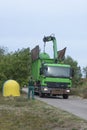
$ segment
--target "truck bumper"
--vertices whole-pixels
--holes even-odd
[[[42,93],[47,94],[54,95],[58,95],[69,94],[70,93],[70,89],[69,88],[63,89],[65,88],[60,89],[62,88],[53,89],[55,88],[44,88],[46,87],[42,88],[41,92],[42,90]]]
[[[58,89],[56,90],[51,90],[51,94],[53,95],[57,95],[68,94],[70,93],[70,90],[68,89]]]

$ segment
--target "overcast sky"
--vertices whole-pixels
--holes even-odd
[[[1,48],[3,46],[8,48],[8,51],[13,51],[24,48],[30,47],[30,49],[34,48],[38,44],[43,52],[43,42],[42,40],[44,36],[48,36],[54,33],[57,40],[57,49],[60,50],[64,48],[65,47],[67,47],[66,53],[66,57],[68,55],[78,62],[78,65],[82,67],[86,67],[87,65],[87,0],[0,0],[0,44]],[[50,55],[53,55],[52,45],[54,45],[50,42],[49,42],[46,47],[47,53],[48,51]]]

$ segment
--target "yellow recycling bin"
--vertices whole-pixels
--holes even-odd
[[[18,84],[19,83],[14,80],[9,80],[5,82],[3,86],[3,96],[20,96],[20,85]]]

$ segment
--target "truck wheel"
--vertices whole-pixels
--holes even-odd
[[[39,93],[39,97],[44,97],[44,95],[40,90]]]
[[[63,94],[63,99],[68,99],[68,94]]]

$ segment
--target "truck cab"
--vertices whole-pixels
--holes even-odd
[[[39,81],[40,79],[40,84],[41,86],[39,90],[39,95],[42,96],[48,95],[51,96],[55,96],[59,95],[57,96],[62,95],[63,97],[64,98],[68,98],[68,96],[70,92],[71,85],[72,83],[71,84],[72,72],[71,67],[69,65],[53,64],[45,63],[40,69],[40,76],[41,74]]]

